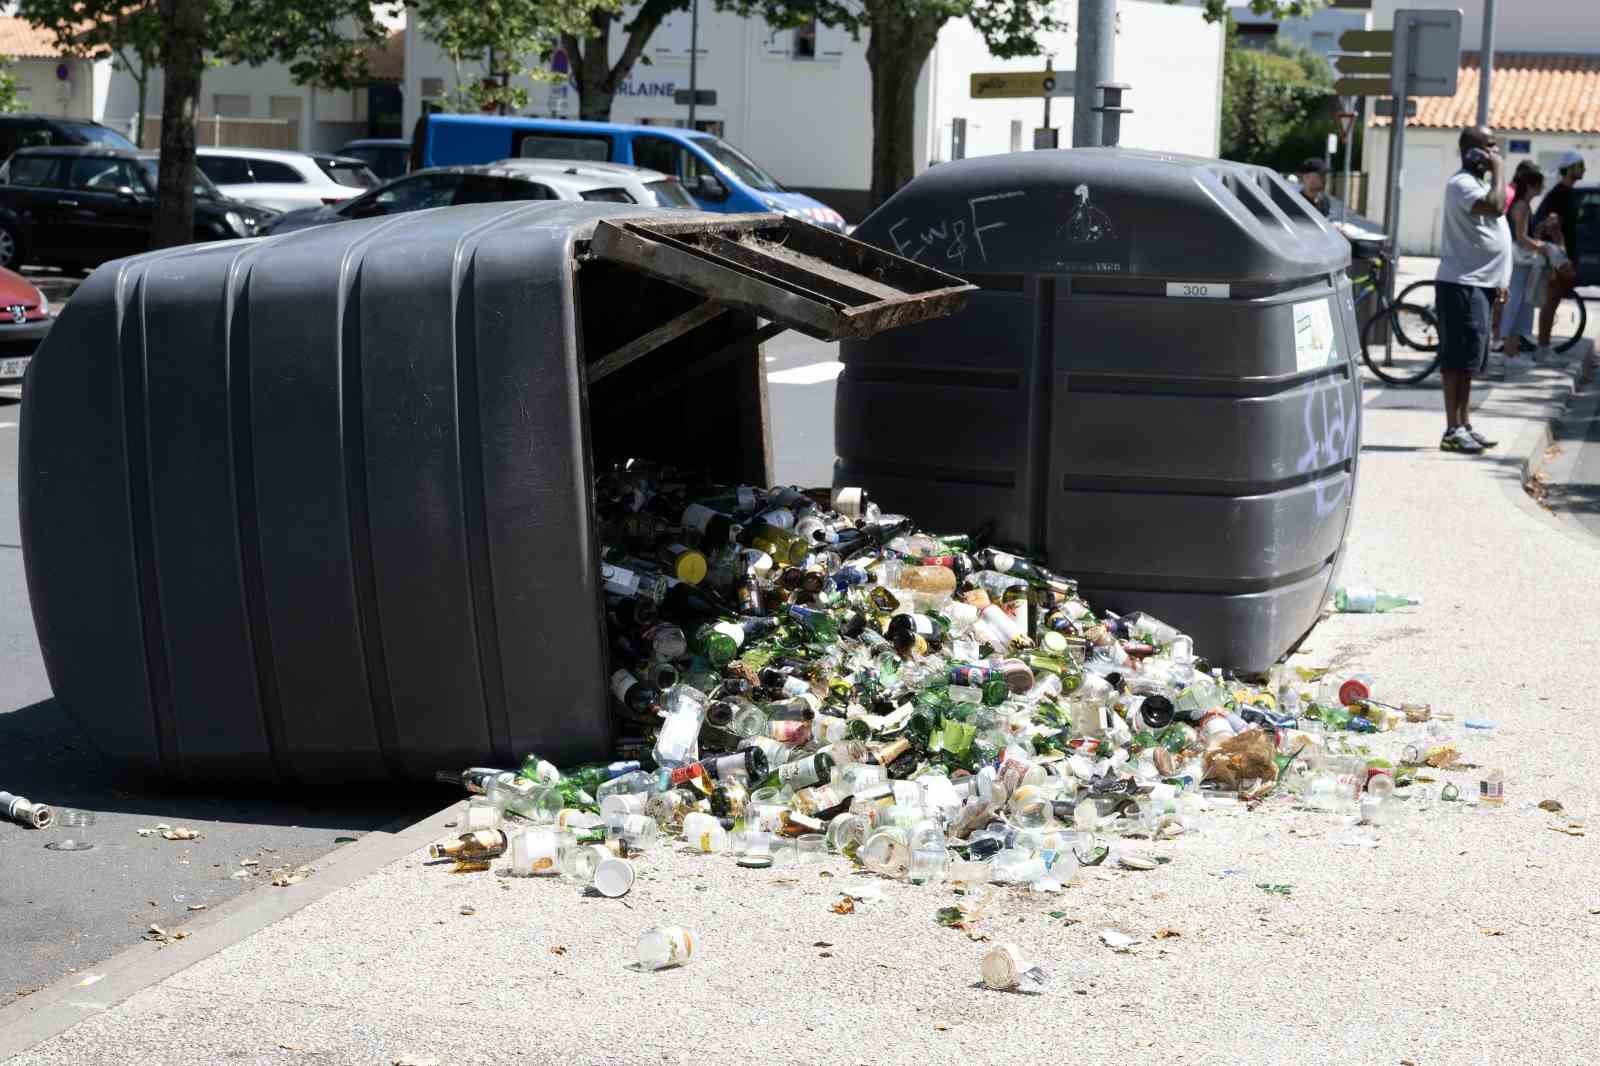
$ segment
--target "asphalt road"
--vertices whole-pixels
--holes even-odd
[[[88,969],[138,940],[153,923],[172,930],[194,913],[190,907],[213,906],[246,890],[270,891],[270,870],[311,861],[366,831],[437,810],[445,794],[425,790],[357,800],[340,794],[232,796],[136,788],[118,780],[53,698],[36,643],[25,581],[17,515],[16,472],[20,404],[0,394],[0,788],[54,805],[95,811],[91,851],[63,852],[45,848],[61,831],[31,831],[0,822],[0,1004],[72,972]],[[191,828],[202,836],[184,843],[136,832],[160,823]]]

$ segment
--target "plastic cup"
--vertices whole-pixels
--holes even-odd
[[[92,849],[94,845],[89,836],[96,821],[95,812],[76,809],[57,809],[54,826],[62,831],[61,837],[46,844],[47,849],[59,851],[84,851]]]
[[[630,891],[635,879],[635,872],[632,865],[626,860],[613,856],[609,856],[597,865],[594,875],[593,884],[597,891],[609,898],[618,898],[625,895]]]

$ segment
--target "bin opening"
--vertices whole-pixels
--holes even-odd
[[[959,310],[974,287],[952,276],[808,224],[777,215],[762,214],[684,221],[663,216],[599,222],[590,241],[577,249],[582,362],[586,376],[592,457],[598,467],[637,456],[704,470],[718,479],[769,484],[772,477],[761,342],[790,327],[822,340],[866,337],[893,327],[929,320]]]

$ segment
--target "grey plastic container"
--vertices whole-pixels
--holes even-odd
[[[1076,149],[980,158],[940,165],[911,182],[856,229],[854,237],[964,277],[981,286],[960,315],[870,340],[844,343],[837,395],[835,485],[862,484],[884,505],[934,528],[973,529],[991,522],[996,542],[1043,554],[1106,608],[1147,610],[1196,636],[1199,652],[1219,664],[1255,671],[1269,667],[1314,625],[1336,569],[1352,510],[1362,408],[1347,242],[1290,187],[1266,169],[1213,160],[1123,149]]]
[[[591,485],[595,466],[635,455],[705,467],[730,480],[768,482],[770,461],[758,319],[792,311],[819,335],[871,334],[873,319],[907,321],[959,305],[960,283],[907,263],[891,267],[913,296],[886,286],[819,304],[748,265],[699,259],[701,244],[734,237],[750,263],[794,224],[773,216],[662,215],[610,204],[484,204],[334,225],[261,241],[191,246],[103,265],[78,290],[27,375],[19,473],[21,521],[30,601],[54,693],[106,756],[138,773],[223,782],[332,782],[409,777],[477,764],[506,765],[530,750],[563,765],[609,753],[606,658]],[[795,243],[870,266],[887,256],[838,236],[804,234]],[[829,268],[790,247],[782,269],[791,277]],[[600,236],[620,247],[610,259],[595,252]],[[707,308],[709,286],[728,303]]]

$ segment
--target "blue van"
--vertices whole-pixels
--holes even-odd
[[[419,119],[412,140],[412,170],[435,166],[488,163],[512,157],[620,163],[652,169],[677,177],[703,210],[726,213],[775,211],[842,232],[846,226],[840,214],[806,195],[786,190],[755,162],[728,143],[708,133],[666,127],[508,116],[489,116],[435,113]]]

